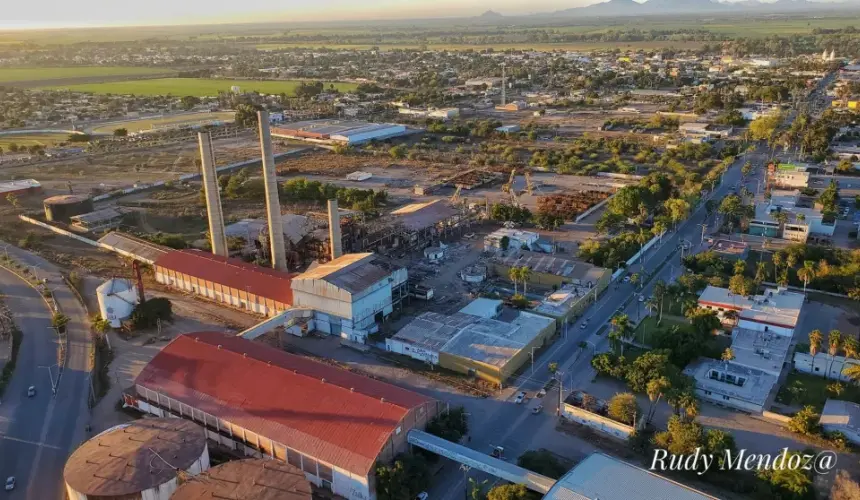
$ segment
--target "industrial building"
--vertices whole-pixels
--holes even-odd
[[[28,196],[30,195],[42,193],[42,188],[40,183],[33,179],[23,179],[21,180],[17,180],[2,182],[0,182],[0,203],[6,203],[7,196],[12,195],[18,197]]]
[[[209,454],[206,436],[202,428],[193,422],[171,418],[148,418],[117,426],[98,434],[78,447],[67,460],[64,470],[65,489],[70,500],[126,500],[135,498],[149,500],[168,500],[181,482],[180,475],[195,476],[209,469]]]
[[[144,368],[124,397],[125,404],[146,413],[192,420],[205,428],[207,437],[245,456],[276,459],[301,469],[312,483],[348,499],[371,500],[375,499],[374,474],[376,463],[386,463],[408,448],[407,435],[412,428],[422,429],[442,406],[433,399],[326,364],[218,331],[181,334],[161,350]]]
[[[127,212],[123,209],[115,207],[109,207],[99,210],[70,217],[71,228],[86,232],[104,231],[118,227],[122,222]]]
[[[494,275],[507,279],[511,268],[518,267],[528,267],[531,272],[528,280],[528,284],[550,287],[560,287],[570,284],[589,289],[598,288],[598,294],[607,286],[611,277],[611,271],[579,260],[567,259],[550,254],[525,251],[508,254],[496,254],[491,260],[491,269]]]
[[[556,331],[556,323],[553,319],[527,312],[520,312],[508,322],[490,318],[497,310],[497,306],[489,302],[481,305],[489,312],[476,315],[459,312],[449,316],[434,312],[425,312],[409,323],[394,336],[386,340],[387,350],[458,372],[477,377],[501,386],[507,379],[530,360],[534,350],[541,347]]]
[[[250,458],[240,460],[228,461],[190,479],[179,487],[172,496],[170,500],[207,500],[230,499],[253,500],[312,500],[312,488],[304,473],[300,468],[275,460]]]
[[[536,248],[536,245],[540,237],[538,233],[528,231],[524,231],[505,227],[497,230],[484,237],[484,251],[493,252],[507,251],[508,249],[521,250],[532,250]]]
[[[378,261],[373,253],[343,255],[327,263],[318,265],[299,275],[292,277],[292,305],[314,310],[314,329],[326,334],[337,335],[355,342],[364,343],[367,335],[378,331],[377,323],[382,322],[407,295],[407,271],[403,268],[393,268]]]
[[[112,231],[98,240],[99,246],[106,249],[147,264],[154,265],[156,260],[162,256],[175,250],[156,244],[119,231]]]
[[[559,479],[546,495],[543,500],[680,500],[716,500],[716,498],[646,470],[601,453],[592,453]]]
[[[785,287],[771,288],[766,288],[763,294],[750,297],[734,294],[730,290],[708,285],[698,298],[698,305],[703,308],[714,311],[724,323],[733,321],[725,316],[728,311],[736,311],[738,319],[737,327],[755,331],[770,332],[791,337],[797,324],[805,299],[802,293],[790,292]]]
[[[203,297],[266,316],[272,316],[287,309],[292,305],[291,274],[250,264],[239,259],[227,258],[196,250],[174,250],[158,257],[153,265],[156,282]]]
[[[272,128],[272,136],[291,139],[308,140],[325,143],[352,145],[360,144],[375,140],[382,140],[394,137],[405,135],[407,130],[404,125],[387,123],[379,124],[356,120],[337,120],[323,119],[283,124],[277,127]]]

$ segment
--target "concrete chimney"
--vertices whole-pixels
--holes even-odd
[[[211,246],[213,254],[228,257],[228,250],[224,227],[224,220],[220,197],[214,154],[210,133],[202,133],[198,133],[204,191],[206,200]]]
[[[265,190],[266,204],[272,265],[275,270],[287,271],[286,254],[278,192],[275,163],[272,146],[269,122],[269,114],[265,111],[258,111],[260,141],[262,154],[262,161]]]
[[[329,232],[331,255],[332,260],[336,259],[342,255],[342,240],[338,204],[337,199],[330,199],[328,203]]]

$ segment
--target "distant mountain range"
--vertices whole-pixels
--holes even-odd
[[[769,3],[756,0],[744,0],[736,2],[720,2],[708,0],[651,0],[641,3],[631,0],[608,0],[603,2],[581,7],[570,8],[549,13],[541,13],[528,16],[513,16],[518,18],[525,17],[621,17],[649,15],[711,14],[772,13],[810,12],[854,8],[860,6],[855,2],[813,2],[806,0],[779,0]],[[507,17],[494,11],[488,11],[474,18],[485,22],[503,19]]]

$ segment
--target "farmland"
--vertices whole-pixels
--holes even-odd
[[[229,92],[233,86],[239,86],[242,92],[256,91],[267,94],[283,94],[292,95],[301,82],[293,80],[275,81],[235,80],[229,80],[194,78],[160,78],[144,80],[44,87],[52,89],[63,89],[98,94],[143,95],[147,96],[164,95],[205,97],[206,96],[217,96],[219,92]],[[350,91],[356,88],[356,84],[346,83],[332,83],[326,82],[324,86],[334,85],[339,91]]]
[[[15,84],[22,83],[31,84],[39,82],[46,84],[77,79],[109,79],[152,76],[150,75],[162,75],[173,72],[166,68],[81,66],[79,67],[55,67],[33,68],[0,68],[0,84]]]

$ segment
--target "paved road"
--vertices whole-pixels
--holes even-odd
[[[23,262],[39,266],[36,271],[40,277],[47,277],[61,308],[71,319],[68,325],[69,349],[66,366],[54,397],[51,392],[52,380],[56,381],[58,377],[56,336],[50,328],[50,312],[38,292],[7,271],[0,269],[0,292],[6,295],[5,299],[23,333],[23,339],[15,372],[0,406],[0,479],[15,475],[18,487],[6,497],[12,499],[52,500],[65,497],[62,481],[62,474],[67,456],[86,438],[85,427],[89,419],[86,397],[89,387],[87,368],[90,342],[86,313],[67,287],[61,281],[55,267],[35,256],[10,246],[7,251]],[[26,398],[26,390],[31,385],[37,386],[37,395],[33,398]]]
[[[702,223],[709,224],[707,231],[713,230],[713,216],[708,218],[702,202],[678,230],[664,235],[662,243],[648,251],[642,265],[631,266],[630,272],[657,273],[640,291],[630,284],[619,283],[611,286],[599,301],[587,311],[586,316],[589,320],[587,328],[580,330],[580,323],[571,326],[555,344],[534,361],[534,372],[530,369],[499,397],[508,401],[488,400],[482,404],[469,403],[465,406],[470,415],[471,437],[467,445],[479,451],[488,452],[495,446],[503,446],[508,459],[513,461],[523,452],[533,448],[533,438],[538,430],[554,425],[559,391],[553,390],[543,398],[544,413],[533,416],[528,409],[538,405],[537,399],[522,405],[511,404],[512,396],[522,389],[532,396],[549,380],[548,363],[557,361],[566,393],[572,387],[584,387],[594,376],[589,361],[593,353],[609,351],[607,336],[596,334],[621,307],[633,320],[640,314],[645,314],[644,307],[634,298],[639,294],[649,296],[657,279],[668,281],[681,274],[679,244],[682,239],[696,245],[701,241]],[[434,480],[435,486],[431,491],[431,498],[450,500],[462,498],[465,490],[465,474],[451,463]],[[742,164],[749,160],[758,166],[765,162],[766,154],[763,149],[739,159],[724,174],[723,182],[716,188],[712,199],[719,201],[740,182]],[[470,473],[472,477],[494,483],[497,479],[481,473]],[[588,342],[585,350],[578,347],[581,341]]]

